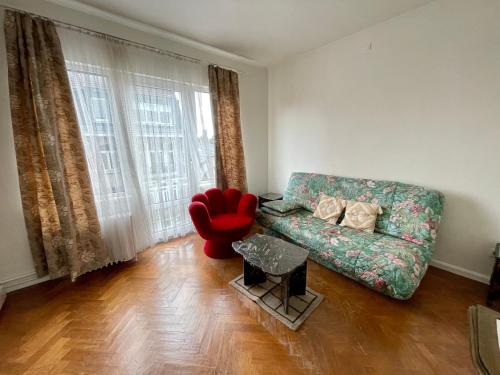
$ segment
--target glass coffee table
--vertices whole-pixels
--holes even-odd
[[[288,306],[289,298],[294,295],[304,295],[306,291],[307,261],[309,251],[298,246],[280,239],[270,236],[260,234],[256,234],[245,240],[233,242],[232,246],[234,250],[243,256],[244,260],[244,284],[249,285],[262,283],[266,281],[266,274],[281,277],[281,298],[285,313],[288,313]]]

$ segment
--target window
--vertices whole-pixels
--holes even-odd
[[[123,166],[130,162],[130,169],[140,177],[139,183],[150,217],[155,238],[161,240],[176,234],[179,227],[190,228],[191,223],[186,211],[192,195],[215,185],[215,155],[210,100],[206,87],[193,86],[185,90],[169,88],[168,82],[159,78],[138,79],[142,84],[134,84],[128,92],[135,94],[127,100],[127,119],[120,111],[121,102],[117,102],[114,97],[116,91],[110,71],[101,68],[98,75],[94,68],[67,61],[69,75],[87,156],[90,164],[92,182],[97,202],[114,202],[118,199],[128,199],[126,186],[128,182],[124,179]],[[190,118],[196,122],[190,129]],[[126,155],[129,143],[131,156]],[[123,128],[124,120],[129,126]],[[189,113],[194,113],[194,117],[188,117]],[[194,187],[193,180],[199,181]],[[187,113],[187,107],[193,108]]]
[[[173,93],[167,92],[161,92],[160,90],[150,89],[143,87],[138,89],[141,91],[152,91],[150,95],[142,94],[137,95],[137,101],[138,105],[139,117],[142,123],[153,125],[157,125],[170,127],[175,126],[174,112],[178,107],[177,99],[175,97]]]
[[[195,96],[196,106],[197,134],[198,149],[201,156],[202,162],[200,166],[201,178],[201,190],[205,190],[210,187],[214,186],[215,180],[215,149],[213,123],[211,109],[210,96],[208,92],[204,91],[198,91]]]
[[[91,107],[93,115],[94,113],[94,118],[96,123],[109,123],[111,119],[110,116],[110,111],[109,104],[106,98],[106,90],[102,88],[94,87],[89,87],[88,89],[91,102]]]
[[[151,181],[169,178],[187,178],[186,167],[181,163],[174,163],[175,155],[186,154],[184,138],[185,132],[182,126],[181,117],[180,94],[170,90],[153,87],[139,86],[136,89],[138,93],[136,97],[137,101],[138,122],[134,125],[139,129],[139,136],[144,138],[145,151],[146,155],[145,173],[149,173]]]
[[[93,178],[94,193],[97,201],[112,199],[125,192],[122,173],[120,167],[116,143],[116,137],[113,119],[109,82],[105,76],[83,72],[71,69],[68,73],[76,103],[81,104],[76,106],[79,123],[81,129],[83,141],[87,156],[96,165],[98,173]]]

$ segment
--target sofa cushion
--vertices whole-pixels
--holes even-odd
[[[409,299],[417,288],[427,269],[431,254],[430,246],[427,244],[422,246],[397,238],[388,235],[384,235],[379,240],[372,243],[360,252],[356,263],[355,274],[355,278],[366,285],[398,299]]]
[[[300,208],[300,205],[294,201],[286,200],[275,200],[273,201],[265,202],[261,205],[275,211],[282,213],[286,213],[297,209]]]
[[[429,190],[419,186],[387,181],[379,181],[367,179],[360,179],[309,173],[296,172],[291,175],[288,185],[284,193],[284,199],[294,200],[307,210],[313,212],[316,206],[320,193],[349,200],[379,204],[384,212],[376,218],[375,232],[388,234],[420,244],[424,242],[434,242],[443,210],[444,198],[440,192]]]
[[[371,233],[328,223],[314,217],[307,210],[299,210],[294,214],[284,217],[277,217],[263,213],[257,214],[257,220],[260,224],[310,250],[310,258],[327,267],[359,281],[368,286],[392,297],[400,299],[407,299],[413,294],[425,272],[431,253],[429,244],[420,245],[387,235],[379,233]]]
[[[297,209],[284,212],[280,212],[270,208],[264,206],[260,208],[261,211],[268,214],[281,217],[287,216],[297,211]]]
[[[333,255],[340,251],[356,250],[363,246],[376,240],[383,235],[376,233],[369,233],[329,223],[323,220],[314,217],[309,211],[303,210],[299,210],[295,213],[284,217],[278,217],[260,212],[257,216],[257,221],[263,226],[281,234],[303,246],[322,254],[333,262],[339,257]],[[343,265],[343,273],[354,275],[354,264],[347,264]]]
[[[387,233],[387,226],[389,222],[394,192],[396,190],[397,182],[353,178],[309,173],[295,172],[291,176],[284,194],[284,199],[294,200],[300,204],[306,210],[313,212],[317,205],[320,193],[348,200],[363,202],[376,203],[381,206],[383,213],[377,217],[375,231],[382,233]]]
[[[419,244],[426,242],[434,243],[441,217],[444,201],[444,196],[439,192],[425,189],[419,186],[404,184],[398,184],[394,195],[394,199],[387,229],[388,234]]]

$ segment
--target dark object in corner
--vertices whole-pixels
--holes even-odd
[[[495,258],[495,263],[492,274],[490,280],[490,284],[486,303],[488,306],[499,305],[493,302],[500,300],[500,243],[497,243],[494,254]]]

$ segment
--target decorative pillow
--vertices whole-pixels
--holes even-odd
[[[342,199],[328,196],[321,193],[320,199],[313,214],[313,216],[327,221],[330,224],[336,224],[346,205],[346,201]]]
[[[263,206],[281,213],[285,213],[300,208],[299,204],[293,201],[289,200],[274,200],[276,201],[271,201],[263,203]]]
[[[377,214],[382,214],[382,208],[378,204],[374,203],[368,203],[352,201],[348,201],[347,203],[345,215],[340,225],[353,228],[362,230],[368,232],[373,232],[374,230],[377,217]]]

